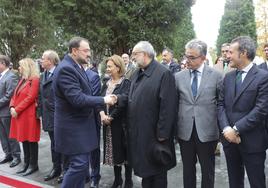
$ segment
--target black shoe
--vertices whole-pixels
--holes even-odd
[[[21,159],[19,158],[14,158],[11,163],[10,166],[10,168],[12,168],[16,166],[21,163]]]
[[[27,176],[39,170],[39,169],[37,165],[30,165],[26,172],[23,174],[21,175],[26,176]]]
[[[99,184],[94,182],[93,180],[90,185],[90,188],[99,188]]]
[[[85,183],[89,183],[90,181],[90,177],[88,175],[85,180]]]
[[[61,170],[59,169],[53,168],[49,174],[44,177],[44,181],[48,181],[54,178],[59,176],[61,174]]]
[[[13,160],[12,156],[6,156],[5,158],[0,161],[0,164],[4,164]]]
[[[61,184],[63,180],[64,174],[63,173],[58,177],[57,182],[59,184]]]
[[[20,171],[15,172],[18,174],[25,173],[27,170],[29,166],[28,162],[27,164],[26,162],[21,169],[18,170]]]

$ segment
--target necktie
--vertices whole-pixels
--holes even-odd
[[[236,83],[235,81],[236,87],[236,94],[239,93],[240,90],[242,85],[242,75],[244,71],[239,71],[239,69],[236,73]]]
[[[191,87],[193,96],[195,98],[197,94],[197,88],[198,84],[197,73],[198,71],[197,70],[193,70],[192,73],[193,78]]]
[[[226,62],[224,62],[224,66],[223,70],[224,68],[224,72],[227,72],[228,67],[228,63]]]

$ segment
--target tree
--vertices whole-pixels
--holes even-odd
[[[258,42],[257,55],[262,56],[264,56],[264,53],[263,48],[264,44],[268,43],[268,0],[259,0],[256,6],[256,24],[258,36]]]
[[[18,61],[22,58],[29,56],[36,56],[40,57],[40,51],[50,47],[55,47],[56,44],[54,39],[55,35],[54,36],[53,18],[47,11],[47,5],[41,0],[0,0],[0,53],[2,53],[9,56],[16,67],[18,67]]]
[[[147,40],[151,42],[157,51],[161,51],[166,46],[171,48],[175,47],[175,40],[180,39],[179,38],[178,34],[176,39],[174,37],[174,32],[178,30],[178,27],[184,18],[184,16],[189,16],[190,8],[194,2],[193,0],[110,0],[60,0],[49,0],[50,8],[55,14],[55,19],[57,20],[57,24],[63,29],[64,33],[69,33],[72,35],[79,35],[88,38],[94,51],[95,56],[99,56],[115,54],[121,54],[125,52],[129,53],[132,47],[140,40]]]
[[[245,35],[249,36],[255,40],[257,39],[255,18],[253,2],[252,0],[226,0],[225,8],[223,17],[222,18],[220,24],[219,34],[217,40],[216,47],[217,45],[218,56],[220,53],[221,45],[224,43],[229,42],[236,37],[243,35]]]

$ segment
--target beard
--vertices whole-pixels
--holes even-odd
[[[80,64],[88,64],[88,61],[84,59],[79,57],[78,59],[77,57],[77,62]]]

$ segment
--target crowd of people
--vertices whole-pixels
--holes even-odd
[[[172,49],[166,48],[162,50],[162,62],[157,62],[155,48],[147,41],[140,41],[134,46],[131,54],[112,55],[105,60],[106,75],[102,81],[95,66],[90,66],[91,50],[88,39],[80,37],[74,37],[69,41],[68,52],[61,61],[55,50],[47,50],[42,54],[41,65],[43,70],[41,74],[37,63],[28,57],[19,61],[18,73],[10,68],[11,61],[6,55],[0,55],[0,138],[5,157],[1,160],[0,164],[10,162],[10,169],[21,163],[21,154],[20,143],[22,143],[24,163],[16,173],[26,176],[38,171],[38,143],[40,139],[41,126],[48,134],[51,144],[52,169],[44,178],[44,182],[56,178],[63,188],[83,188],[86,182],[90,182],[90,188],[98,187],[101,179],[100,168],[100,134],[103,133],[103,164],[114,168],[114,181],[110,188],[133,188],[132,173],[142,178],[141,187],[146,188],[164,188],[168,187],[167,172],[176,166],[175,144],[178,142],[183,165],[183,188],[196,188],[196,163],[200,162],[202,178],[201,188],[213,188],[215,184],[215,156],[220,152],[218,145],[222,143],[226,161],[230,188],[244,188],[245,171],[251,187],[266,188],[265,169],[266,151],[268,147],[268,43],[264,47],[266,61],[258,66],[253,63],[256,51],[255,43],[250,37],[240,36],[221,46],[221,56],[216,59],[214,67],[207,65],[207,44],[195,38],[185,45],[185,53],[181,64],[175,61]],[[121,172],[124,166],[124,179]]]

